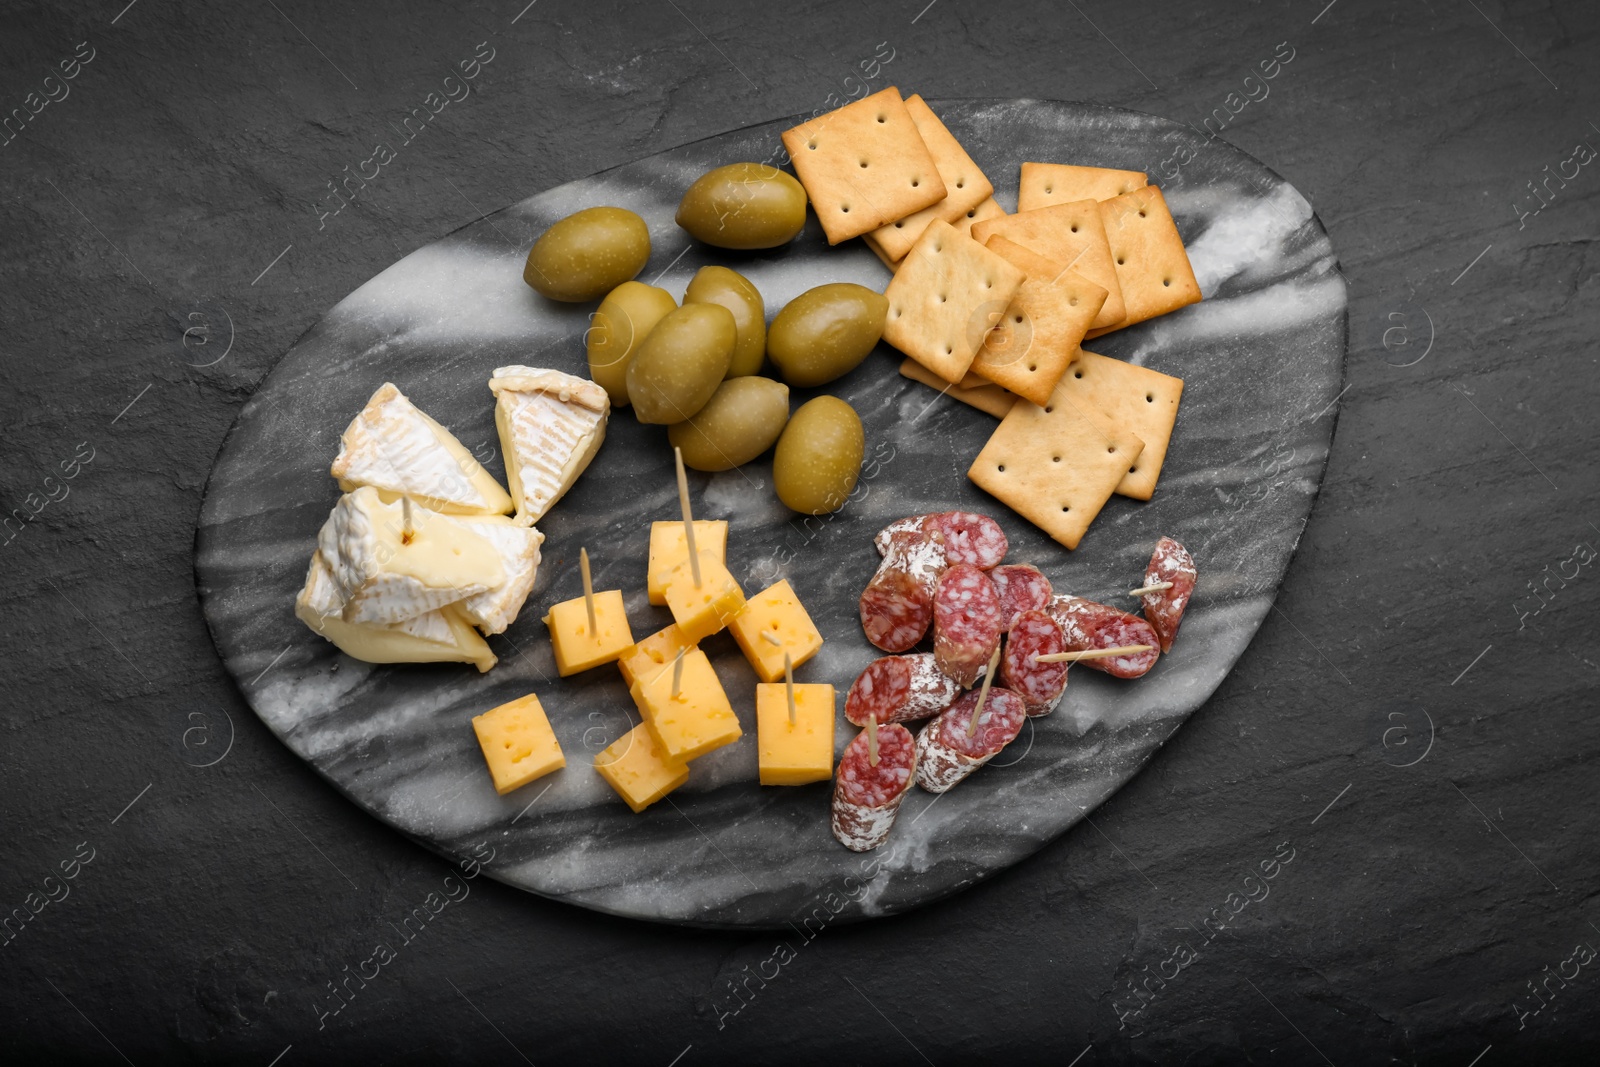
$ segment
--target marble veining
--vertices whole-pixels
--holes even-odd
[[[736,254],[692,244],[672,220],[682,188],[710,166],[769,156],[788,120],[712,137],[531,197],[459,230],[393,264],[336,306],[286,354],[241,413],[211,473],[197,539],[196,576],[214,643],[253,709],[281,740],[360,806],[437,852],[460,857],[484,841],[496,849],[490,875],[544,896],[643,919],[712,926],[777,926],[807,914],[829,893],[848,902],[836,922],[888,915],[944,896],[1021,860],[1066,830],[1128,780],[1223,680],[1267,613],[1316,497],[1335,422],[1347,336],[1345,287],[1329,240],[1304,198],[1266,166],[1216,141],[1163,187],[1190,250],[1205,302],[1092,343],[1093,349],[1184,377],[1187,388],[1161,482],[1151,503],[1113,498],[1076,552],[1068,553],[968,482],[963,473],[995,422],[900,376],[887,345],[826,390],[854,404],[868,429],[868,457],[858,501],[838,516],[801,520],[775,501],[768,459],[728,473],[690,475],[698,516],[730,520],[729,562],[750,591],[788,577],[828,641],[797,677],[845,688],[874,656],[856,619],[856,598],[878,562],[870,535],[901,514],[959,506],[996,515],[1012,540],[1011,560],[1036,562],[1060,590],[1112,601],[1138,577],[1158,536],[1169,533],[1191,547],[1202,577],[1175,650],[1136,683],[1077,669],[1057,713],[1029,723],[1013,747],[942,799],[914,790],[876,863],[841,848],[828,831],[829,784],[766,790],[755,785],[754,675],[727,634],[704,643],[748,732],[745,741],[697,761],[687,786],[635,817],[589,767],[594,754],[637,721],[614,669],[558,680],[541,616],[550,603],[578,595],[577,548],[589,547],[597,588],[622,588],[637,636],[671,621],[643,592],[648,521],[676,514],[665,434],[618,411],[591,469],[543,521],[545,563],[521,619],[490,642],[502,662],[486,676],[465,665],[374,667],[345,658],[293,618],[292,601],[337,488],[327,473],[341,429],[385,379],[454,431],[504,482],[487,381],[495,365],[520,363],[582,373],[589,306],[555,305],[520,282],[524,251],[550,222],[585,205],[616,204],[638,211],[650,227],[654,252],[640,278],[679,295],[699,266],[721,262],[744,272],[763,292],[769,313],[816,283],[853,280],[881,290],[889,275],[858,242],[830,250],[814,220],[788,249]],[[1130,111],[1048,101],[933,101],[1012,208],[1017,169],[1024,159],[1137,167],[1205,140],[1190,127]],[[532,688],[542,695],[569,766],[506,798],[494,794],[468,719]],[[839,752],[853,733],[840,712]]]

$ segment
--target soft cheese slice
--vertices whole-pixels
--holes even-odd
[[[341,449],[330,470],[345,492],[367,485],[377,489],[387,503],[405,495],[435,511],[462,514],[508,514],[512,509],[512,498],[448,430],[417,408],[391,383],[383,384],[341,435]]]
[[[402,503],[384,504],[375,488],[367,486],[341,496],[318,535],[318,546],[344,596],[343,619],[355,623],[393,624],[495,589],[505,582],[506,575],[495,546],[460,522],[417,505],[412,506],[412,533],[406,537]]]
[[[321,552],[314,553],[303,590],[296,596],[295,613],[307,626],[351,657],[370,663],[466,662],[475,664],[481,672],[487,672],[498,660],[485,642],[453,606],[423,614],[389,626],[354,624],[342,620],[343,594]]]
[[[496,421],[518,524],[531,525],[543,517],[584,471],[603,443],[610,406],[609,395],[597,383],[559,371],[512,365],[496,369],[488,385],[496,397]]]
[[[456,516],[455,521],[487,541],[498,554],[506,579],[493,589],[462,600],[459,605],[462,614],[487,634],[500,634],[514,621],[534,586],[544,535],[534,527],[518,525],[509,516]]]

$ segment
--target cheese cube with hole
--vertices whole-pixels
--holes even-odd
[[[741,612],[727,626],[758,676],[764,683],[784,680],[784,654],[788,653],[793,667],[798,667],[817,654],[824,640],[786,579],[782,580],[750,598]],[[777,639],[776,645],[765,634]]]
[[[694,649],[683,654],[681,677],[675,691],[673,684],[677,668],[673,666],[655,673],[653,677],[637,679],[630,690],[647,724],[667,755],[676,760],[691,760],[737,740],[742,734],[742,729],[713,668],[704,652]]]
[[[649,677],[662,665],[669,665],[680,650],[687,650],[695,647],[692,643],[684,641],[681,632],[674,623],[640,641],[618,658],[617,663],[626,685],[631,686],[639,677]]]
[[[699,584],[694,583],[695,574],[687,559],[672,570],[665,587],[666,602],[684,641],[695,643],[722,630],[745,606],[745,598],[741,588],[721,560],[703,548],[699,553]]]
[[[646,725],[640,724],[597,755],[594,761],[595,770],[628,804],[635,813],[639,813],[684,783],[690,777],[687,763],[669,757]]]
[[[647,587],[649,603],[660,606],[666,604],[665,587],[673,569],[687,560],[687,546],[683,521],[657,521],[651,523],[647,577]],[[728,524],[726,520],[694,520],[697,551],[712,552],[719,562],[725,561]]]
[[[759,780],[762,785],[794,786],[832,778],[836,715],[834,687],[830,684],[798,684],[794,685],[795,715],[791,726],[786,684],[758,684],[756,696]]]
[[[546,617],[559,674],[563,677],[615,660],[635,644],[626,614],[622,593],[616,589],[593,593],[596,624],[592,631],[584,597],[580,597],[553,605]]]
[[[490,771],[497,794],[504,795],[542,776],[565,766],[566,761],[538,697],[531,693],[472,718],[472,724]]]

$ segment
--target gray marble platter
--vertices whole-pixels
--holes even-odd
[[[794,244],[768,253],[731,253],[691,243],[672,220],[682,189],[713,165],[772,158],[788,119],[713,137],[529,197],[403,258],[344,299],[290,349],[240,414],[213,467],[197,533],[196,576],[206,620],[226,666],[265,725],[360,807],[442,855],[492,855],[490,875],[543,896],[634,918],[704,926],[781,927],[819,913],[830,923],[888,915],[943,897],[1023,859],[1077,822],[1130,778],[1220,684],[1267,614],[1315,499],[1333,433],[1347,341],[1346,290],[1328,237],[1303,196],[1260,162],[1187,126],[1135,112],[1058,101],[933,101],[933,105],[998,187],[997,200],[1013,211],[1018,164],[1031,159],[1147,170],[1171,205],[1206,299],[1198,305],[1092,342],[1092,349],[1183,377],[1187,383],[1170,454],[1152,502],[1112,498],[1076,552],[1066,552],[964,477],[995,420],[897,375],[899,356],[885,346],[826,390],[852,403],[869,435],[863,486],[841,514],[803,521],[775,500],[768,457],[723,474],[690,474],[697,517],[730,520],[729,563],[749,592],[788,577],[827,640],[797,678],[845,688],[877,653],[860,634],[856,599],[878,563],[869,539],[886,522],[907,514],[961,507],[997,516],[1011,540],[1010,561],[1034,561],[1060,590],[1113,602],[1138,579],[1157,537],[1172,534],[1190,547],[1202,575],[1178,644],[1145,679],[1125,683],[1079,668],[1059,711],[1029,724],[1006,753],[944,797],[913,791],[885,848],[860,856],[836,844],[828,829],[830,785],[766,789],[755,784],[754,675],[727,634],[704,643],[747,730],[743,741],[696,761],[688,784],[641,815],[631,813],[592,770],[592,756],[638,721],[615,669],[557,679],[542,615],[548,604],[580,595],[577,548],[588,546],[597,588],[621,588],[638,637],[671,620],[644,597],[648,522],[677,515],[665,434],[617,411],[600,455],[570,494],[543,521],[545,561],[527,608],[507,633],[489,641],[502,662],[484,676],[469,666],[372,666],[349,659],[302,626],[291,613],[318,530],[339,492],[327,472],[343,428],[377,385],[391,380],[503,476],[487,380],[493,367],[514,362],[584,373],[583,335],[592,306],[558,305],[536,296],[520,279],[526,248],[555,219],[593,204],[624,205],[647,220],[655,250],[641,278],[679,295],[699,266],[723,262],[753,279],[772,313],[808,287],[849,280],[882,290],[889,274],[858,241],[829,249],[814,218]],[[569,764],[506,798],[494,794],[469,718],[531,689],[541,694]],[[840,714],[837,749],[855,733]]]

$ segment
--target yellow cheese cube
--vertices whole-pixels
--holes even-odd
[[[621,592],[616,589],[593,593],[597,625],[594,633],[590,632],[588,614],[584,598],[580,597],[554,605],[545,619],[549,630],[559,674],[564,677],[615,660],[634,644]]]
[[[546,774],[565,766],[566,761],[538,697],[531,693],[472,718],[472,723],[498,793],[504,795]]]
[[[722,630],[744,607],[745,599],[742,590],[722,561],[710,552],[702,550],[699,554],[700,584],[696,586],[693,572],[687,559],[671,571],[665,589],[666,602],[684,639],[695,643]]]
[[[742,730],[716,674],[704,652],[694,649],[683,654],[680,686],[675,696],[671,689],[676,668],[664,669],[634,682],[631,692],[648,726],[670,758],[687,761],[735,741],[742,735]]]
[[[689,777],[689,769],[686,763],[669,758],[645,724],[640,724],[597,755],[594,761],[596,770],[628,804],[636,814],[684,783]]]
[[[680,650],[692,649],[695,645],[683,641],[681,633],[675,624],[670,625],[644,639],[622,654],[617,663],[626,684],[631,687],[637,678],[651,674],[655,669],[664,664],[669,665]]]
[[[681,521],[657,521],[652,523],[648,556],[647,587],[649,603],[653,605],[666,605],[665,586],[673,568],[687,560],[687,544],[684,535],[684,525]],[[728,524],[725,520],[695,520],[696,548],[702,552],[711,552],[719,562],[725,561]]]
[[[793,666],[797,667],[811,658],[821,649],[823,639],[787,581],[782,580],[750,598],[745,607],[727,626],[759,677],[766,683],[784,679],[784,654],[788,652]],[[775,644],[763,637],[763,633],[770,633],[779,643]]]
[[[835,728],[835,692],[832,684],[795,684],[794,689],[796,712],[794,726],[790,725],[786,684],[758,684],[756,699],[760,785],[800,785],[832,778]]]

